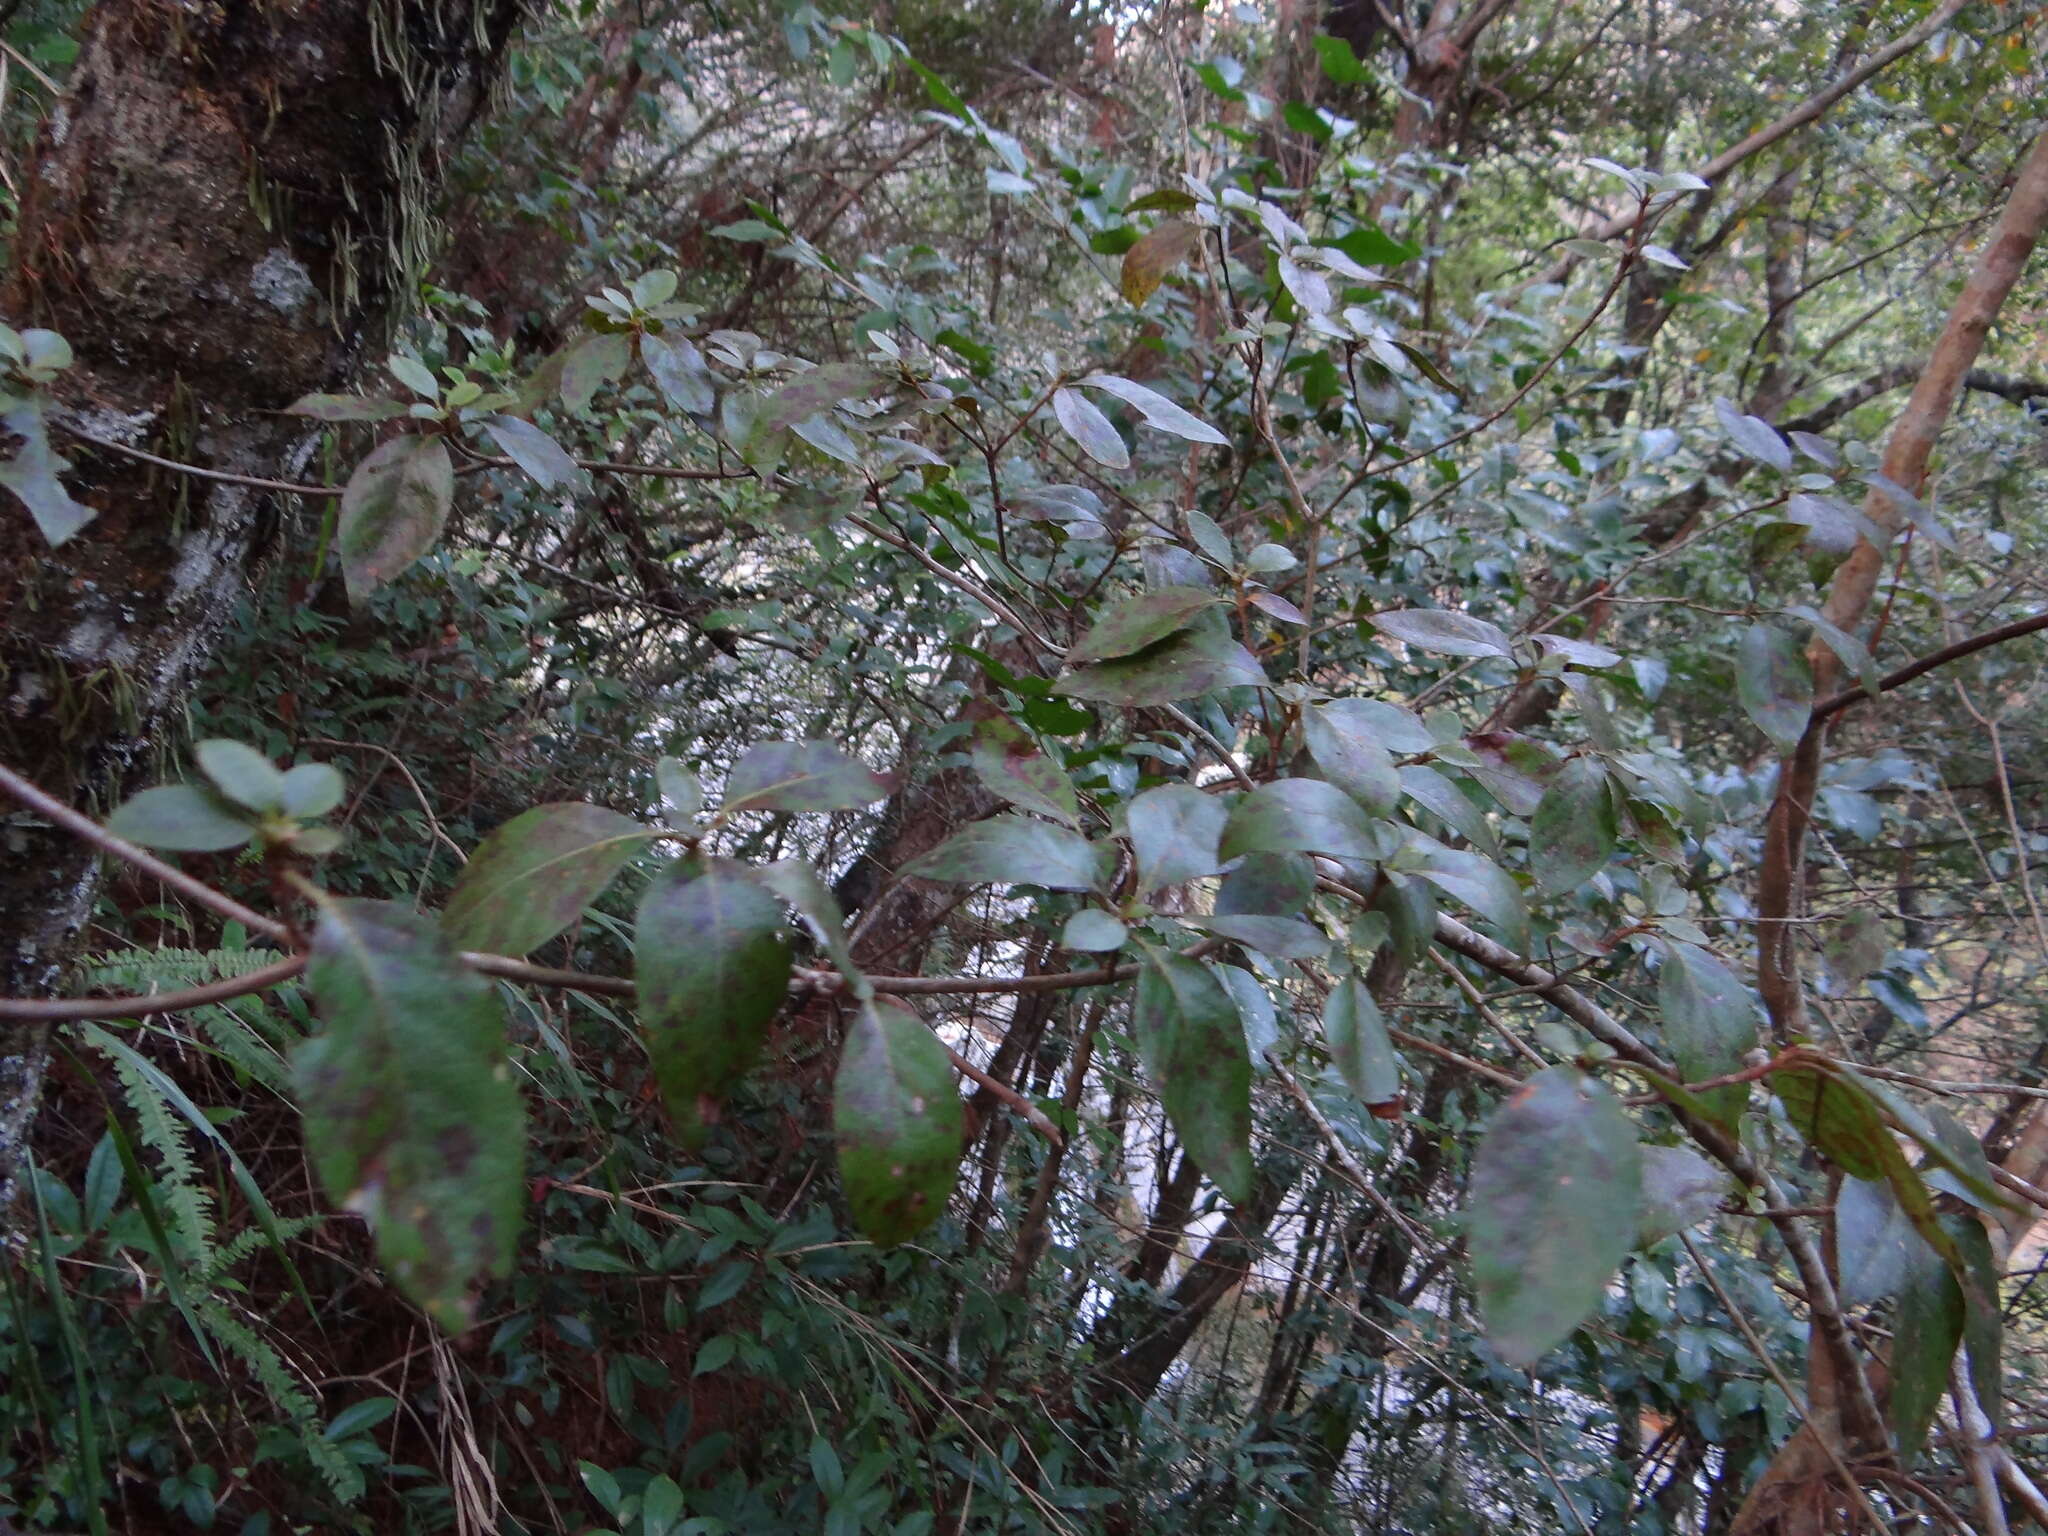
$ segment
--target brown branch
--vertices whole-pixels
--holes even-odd
[[[308,963],[304,955],[291,955],[264,967],[241,975],[177,991],[107,998],[55,999],[48,1000],[0,998],[0,1021],[53,1023],[66,1021],[112,1019],[141,1019],[219,1003],[270,989],[298,977]]]
[[[2011,640],[2048,629],[2048,612],[1972,636],[1906,664],[1878,680],[1878,691],[1890,691],[1947,663]],[[1814,706],[1811,718],[1817,722],[1870,697],[1866,689],[1859,685],[1831,695]]]

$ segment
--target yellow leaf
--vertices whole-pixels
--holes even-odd
[[[1140,305],[1156,291],[1167,274],[1193,254],[1199,242],[1200,232],[1197,227],[1179,220],[1168,220],[1159,224],[1136,242],[1125,254],[1121,268],[1120,289],[1127,302]]]

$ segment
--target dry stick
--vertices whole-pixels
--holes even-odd
[[[1351,1183],[1419,1250],[1429,1247],[1428,1238],[1375,1187],[1368,1175],[1292,1073],[1269,1050],[1264,1058],[1276,1077],[1303,1110]]]
[[[1959,1358],[1952,1360],[1949,1369],[1950,1393],[1957,1419],[1955,1442],[1971,1478],[1989,1536],[2010,1536],[2010,1527],[1998,1487],[1996,1455],[1999,1449],[1996,1431],[1980,1404],[1966,1370]]]
[[[299,976],[306,967],[306,956],[292,955],[265,967],[237,976],[181,990],[118,998],[56,999],[47,1000],[0,998],[0,1021],[49,1022],[105,1019],[140,1019],[218,1003],[276,987]]]
[[[242,923],[246,928],[276,940],[289,939],[287,925],[258,913],[111,832],[0,763],[0,789],[54,825],[107,852],[113,854],[216,913]]]

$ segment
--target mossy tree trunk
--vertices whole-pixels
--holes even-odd
[[[190,6],[159,0],[106,0],[87,16],[77,70],[39,137],[0,308],[8,322],[61,332],[77,359],[58,383],[56,448],[73,462],[65,484],[96,516],[80,533],[53,550],[18,504],[0,508],[0,761],[85,809],[102,811],[140,764],[208,657],[255,554],[281,524],[277,498],[246,486],[173,474],[82,439],[80,432],[242,477],[293,477],[316,445],[304,422],[275,413],[305,392],[340,387],[381,340],[430,243],[433,201],[447,153],[488,102],[518,11],[518,0],[299,0]],[[100,871],[92,852],[12,806],[0,809],[0,995],[45,996],[58,986],[95,900]],[[39,1026],[0,1033],[0,1196],[32,1123],[47,1043]]]

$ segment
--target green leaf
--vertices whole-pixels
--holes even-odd
[[[1219,851],[1226,860],[1254,851],[1321,853],[1334,858],[1371,862],[1385,856],[1388,847],[1380,829],[1353,800],[1334,784],[1318,780],[1289,778],[1262,785],[1243,796],[1229,814]]]
[[[1172,636],[1136,654],[1068,670],[1052,685],[1055,694],[1136,708],[1176,702],[1235,686],[1257,686],[1268,681],[1256,658],[1229,635],[1225,625],[1203,623]]]
[[[1052,402],[1056,419],[1063,430],[1089,457],[1111,468],[1124,469],[1130,466],[1130,452],[1113,425],[1097,406],[1073,388],[1063,387],[1055,391]]]
[[[679,1140],[691,1147],[703,1138],[704,1122],[699,1101],[722,1099],[758,1059],[771,1023],[786,1000],[793,957],[780,904],[740,865],[722,858],[689,858],[672,864],[651,882],[638,908],[634,949],[641,1032]]]
[[[893,786],[890,777],[877,773],[832,743],[817,741],[769,741],[750,746],[736,762],[728,779],[720,815],[729,815],[739,811],[828,812],[855,809],[887,796]]]
[[[441,390],[440,382],[429,367],[415,358],[395,353],[387,359],[386,367],[394,377],[426,402],[438,401]]]
[[[1916,1230],[1885,1181],[1846,1177],[1836,1198],[1834,1221],[1840,1279],[1840,1298],[1846,1306],[1867,1305],[1890,1297],[1904,1284],[1910,1267],[1924,1261],[1942,1262]]]
[[[1149,892],[1217,873],[1225,862],[1218,848],[1229,810],[1221,798],[1186,785],[1165,785],[1143,792],[1130,802],[1125,816],[1141,880],[1140,890]]]
[[[1734,973],[1709,950],[1682,941],[1666,940],[1666,956],[1658,974],[1659,1005],[1666,1044],[1684,1081],[1698,1081],[1739,1071],[1758,1038],[1755,1012],[1748,992]],[[1739,1122],[1749,1096],[1744,1085],[1735,1084],[1703,1091],[1699,1096],[1719,1123],[1732,1130]]]
[[[1233,1203],[1244,1204],[1252,1194],[1250,1065],[1242,1022],[1235,1001],[1210,969],[1199,962],[1148,947],[1140,973],[1133,1009],[1133,1030],[1146,1071],[1159,1091],[1163,1106],[1188,1155]]]
[[[1713,1216],[1732,1187],[1725,1171],[1689,1147],[1652,1145],[1640,1148],[1642,1196],[1636,1243],[1646,1248],[1665,1238],[1702,1223]]]
[[[1367,700],[1340,700],[1303,710],[1304,739],[1311,757],[1324,776],[1376,816],[1389,814],[1398,804],[1403,788],[1390,754],[1381,741],[1373,711],[1360,708]]]
[[[323,899],[306,977],[325,1026],[296,1049],[293,1062],[309,1154],[330,1197],[368,1220],[381,1261],[399,1287],[445,1329],[460,1329],[474,1318],[474,1287],[484,1278],[509,1273],[523,1197],[524,1110],[506,1058],[503,1018],[492,983],[461,965],[431,917],[392,902]]]
[[[405,415],[409,409],[404,403],[390,398],[316,393],[306,395],[285,409],[285,414],[302,416],[330,423],[359,422],[382,422]]]
[[[436,543],[453,502],[453,469],[445,446],[439,439],[407,433],[381,444],[356,467],[341,497],[336,542],[350,598],[359,604],[380,586],[397,576]]]
[[[1119,284],[1122,295],[1131,305],[1143,304],[1159,287],[1166,276],[1195,253],[1201,242],[1200,228],[1182,220],[1170,219],[1161,222],[1141,237],[1124,253]],[[1152,197],[1177,195],[1156,193]]]
[[[1120,949],[1128,939],[1128,931],[1124,924],[1111,914],[1098,908],[1084,908],[1070,915],[1063,927],[1061,944],[1064,949],[1084,953],[1109,953]]]
[[[1420,875],[1487,920],[1510,946],[1521,953],[1528,953],[1530,938],[1528,918],[1519,887],[1507,871],[1489,857],[1473,851],[1448,849],[1417,833],[1417,845],[1425,859]]]
[[[1126,215],[1142,212],[1178,213],[1191,211],[1200,206],[1199,200],[1187,191],[1170,188],[1161,188],[1141,196],[1124,206],[1122,211]]]
[[[1004,737],[993,733],[976,739],[969,757],[984,787],[1007,803],[1053,818],[1073,828],[1079,825],[1079,804],[1071,781],[1051,759],[1036,751],[1020,732]]]
[[[1618,836],[1618,817],[1605,770],[1596,759],[1581,756],[1568,760],[1545,791],[1531,821],[1528,863],[1538,889],[1553,894],[1575,891],[1601,871],[1614,851]]]
[[[1737,697],[1748,716],[1782,753],[1789,753],[1797,746],[1809,723],[1813,701],[1813,678],[1802,648],[1789,632],[1761,622],[1750,627],[1741,641],[1737,658]]]
[[[1116,375],[1094,374],[1079,381],[1079,387],[1096,389],[1113,396],[1136,409],[1150,427],[1194,442],[1228,446],[1229,440],[1220,431],[1198,419],[1162,394],[1134,381]]]
[[[257,814],[280,814],[286,810],[285,777],[266,757],[242,742],[214,737],[196,743],[193,750],[198,766],[224,798]]]
[[[309,819],[327,814],[341,804],[345,791],[342,775],[331,764],[316,762],[298,764],[283,774],[282,781],[284,808],[288,815],[301,819]]]
[[[880,383],[873,369],[864,363],[836,363],[818,366],[795,376],[759,405],[752,431],[756,437],[794,427],[807,419],[828,412],[841,402],[874,393]]]
[[[834,1124],[842,1186],[856,1226],[875,1244],[886,1247],[907,1241],[939,1217],[955,1185],[964,1140],[964,1111],[945,1048],[918,1017],[893,1001],[877,1000],[861,1008],[847,1036],[834,1084]]]
[[[1313,46],[1324,74],[1335,83],[1342,86],[1363,86],[1371,83],[1372,75],[1359,61],[1350,43],[1344,39],[1330,34],[1318,33],[1313,39]]]
[[[1321,243],[1341,251],[1362,266],[1388,266],[1401,264],[1418,259],[1422,253],[1421,247],[1411,242],[1396,240],[1375,226],[1363,226]],[[1397,343],[1401,350],[1417,363],[1432,380],[1447,389],[1453,388],[1437,369],[1434,359],[1416,349]]]
[[[1399,769],[1399,777],[1404,795],[1420,804],[1481,852],[1497,857],[1500,851],[1498,839],[1485,812],[1446,775],[1424,764],[1410,764]]]
[[[1401,1100],[1401,1069],[1382,1015],[1364,982],[1354,974],[1339,981],[1327,997],[1322,1018],[1323,1032],[1332,1060],[1355,1096],[1368,1107]]]
[[[562,484],[575,482],[583,473],[575,461],[554,438],[529,422],[510,415],[490,415],[478,423],[503,453],[543,489],[550,489]]]
[[[45,397],[39,391],[11,405],[0,417],[8,432],[22,440],[11,460],[0,462],[0,484],[17,497],[28,510],[45,540],[53,547],[65,543],[97,515],[96,510],[72,499],[59,478],[70,466],[69,461],[57,454],[48,441]]]
[[[710,415],[717,407],[717,396],[709,370],[698,348],[686,338],[651,333],[641,335],[640,352],[642,360],[664,398],[672,408],[696,416]]]
[[[1402,609],[1371,615],[1368,621],[1384,635],[1415,648],[1436,653],[1470,657],[1512,657],[1512,647],[1506,634],[1494,625],[1463,613],[1430,609]]]
[[[617,813],[583,803],[559,802],[533,808],[501,826],[481,843],[455,882],[444,913],[445,932],[458,949],[522,956],[576,924],[584,908],[603,891],[638,846],[658,834]]]
[[[1193,929],[1214,934],[1281,960],[1320,960],[1327,956],[1331,940],[1313,925],[1292,917],[1256,914],[1212,914],[1208,915],[1180,915],[1179,921]]]
[[[209,789],[191,785],[173,785],[143,790],[120,806],[107,818],[106,828],[116,836],[146,847],[175,851],[217,851],[246,844],[256,833],[256,823]]]
[[[797,911],[835,963],[851,995],[864,1002],[875,996],[872,984],[854,963],[838,901],[811,866],[793,858],[751,870],[751,876]]]
[[[1215,592],[1195,587],[1163,587],[1109,604],[1083,636],[1067,652],[1067,662],[1073,666],[1133,656],[1189,628],[1201,613],[1218,607],[1222,601]]]
[[[1012,813],[969,824],[903,868],[904,876],[958,884],[1006,883],[1034,885],[1053,890],[1088,890],[1101,876],[1097,849],[1076,831]]]
[[[1947,1264],[1923,1243],[1908,1253],[1892,1318],[1891,1387],[1887,1407],[1902,1466],[1909,1466],[1922,1448],[1948,1379],[1949,1367],[1964,1334],[1966,1307],[1961,1286]]]
[[[1314,894],[1316,877],[1313,861],[1308,855],[1294,852],[1255,852],[1244,855],[1219,884],[1213,910],[1219,915],[1290,916],[1302,912]]]
[[[560,371],[559,393],[563,406],[574,415],[587,411],[596,392],[603,385],[617,380],[623,375],[632,358],[632,337],[624,332],[591,334],[574,343],[565,354]]]
[[[1610,1092],[1574,1067],[1555,1067],[1535,1075],[1514,1092],[1487,1125],[1471,1170],[1467,1233],[1473,1276],[1488,1338],[1509,1364],[1527,1368],[1565,1339],[1594,1308],[1636,1235],[1642,1174],[1635,1127]]]
[[[1767,1080],[1795,1129],[1810,1145],[1851,1176],[1868,1180],[1890,1180],[1890,1166],[1899,1157],[1897,1145],[1870,1098],[1857,1082],[1829,1073],[1806,1068],[1783,1068],[1770,1073]]]
[[[657,785],[672,825],[690,823],[701,813],[704,803],[702,787],[698,776],[678,759],[664,755],[657,760],[656,771]]]

